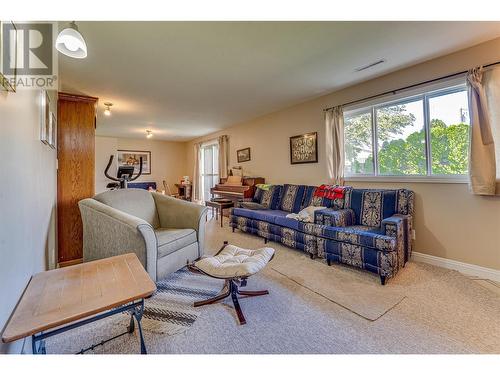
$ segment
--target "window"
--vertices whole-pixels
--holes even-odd
[[[218,144],[211,143],[213,144],[202,145],[201,150],[201,160],[200,167],[201,169],[200,173],[202,185],[202,200],[205,201],[210,200],[211,195],[209,190],[219,182],[218,161]]]
[[[442,175],[467,174],[468,170],[469,126],[468,97],[467,92],[463,90],[444,95],[440,95],[429,98],[430,129],[431,161],[432,174]]]
[[[394,101],[376,104],[345,112],[344,117],[345,129],[344,133],[345,149],[345,176],[422,176],[449,177],[465,175],[468,171],[469,124],[468,98],[465,83],[454,86],[401,98]]]
[[[376,120],[378,174],[382,175],[422,175],[426,174],[426,157],[424,127],[423,104],[423,99],[418,99],[379,107],[375,109]]]
[[[372,129],[372,115],[371,110],[367,112],[361,112],[345,118],[345,131],[344,135],[345,141],[345,174],[357,174],[368,175],[374,173],[373,147],[372,142],[373,138]]]

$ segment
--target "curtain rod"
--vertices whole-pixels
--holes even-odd
[[[354,100],[340,105],[342,106],[346,106],[354,104],[372,99],[390,94],[396,94],[397,92],[409,89],[430,83],[443,80],[449,78],[450,78],[464,74],[468,72],[468,70],[463,71],[451,74],[437,78],[418,83],[407,86],[400,88],[369,96],[361,99]],[[500,61],[498,61],[493,63],[482,66],[484,68],[493,67],[491,66],[499,65]],[[334,106],[323,109],[323,111],[328,111],[338,106]]]
[[[211,138],[201,141],[195,143],[195,145],[198,144],[203,145],[201,144],[214,143],[219,141],[217,140],[221,137],[225,137],[228,138],[228,135],[224,134],[224,135],[217,136],[213,138]]]

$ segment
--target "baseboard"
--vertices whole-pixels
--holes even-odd
[[[474,276],[500,282],[500,270],[493,269],[471,264],[461,262],[417,252],[412,252],[412,260],[414,261],[426,263],[441,267],[458,271],[466,275],[470,276]]]

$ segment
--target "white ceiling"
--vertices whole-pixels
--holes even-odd
[[[60,54],[59,71],[63,90],[99,97],[97,135],[143,138],[146,129],[154,130],[154,139],[175,140],[188,140],[327,93],[354,83],[365,80],[500,36],[500,22],[190,22],[77,22],[88,46],[88,57],[82,60],[72,59]],[[387,62],[359,73],[354,69],[382,58]],[[103,115],[104,103],[108,101],[114,103],[111,118]]]

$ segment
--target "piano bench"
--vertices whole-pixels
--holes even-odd
[[[207,201],[206,200],[205,204],[207,207],[211,207],[212,209],[212,216],[213,218],[214,209],[216,210],[216,214],[215,217],[217,221],[219,215],[220,219],[221,229],[223,226],[223,209],[233,208],[234,207],[234,203],[233,201],[227,202]]]

